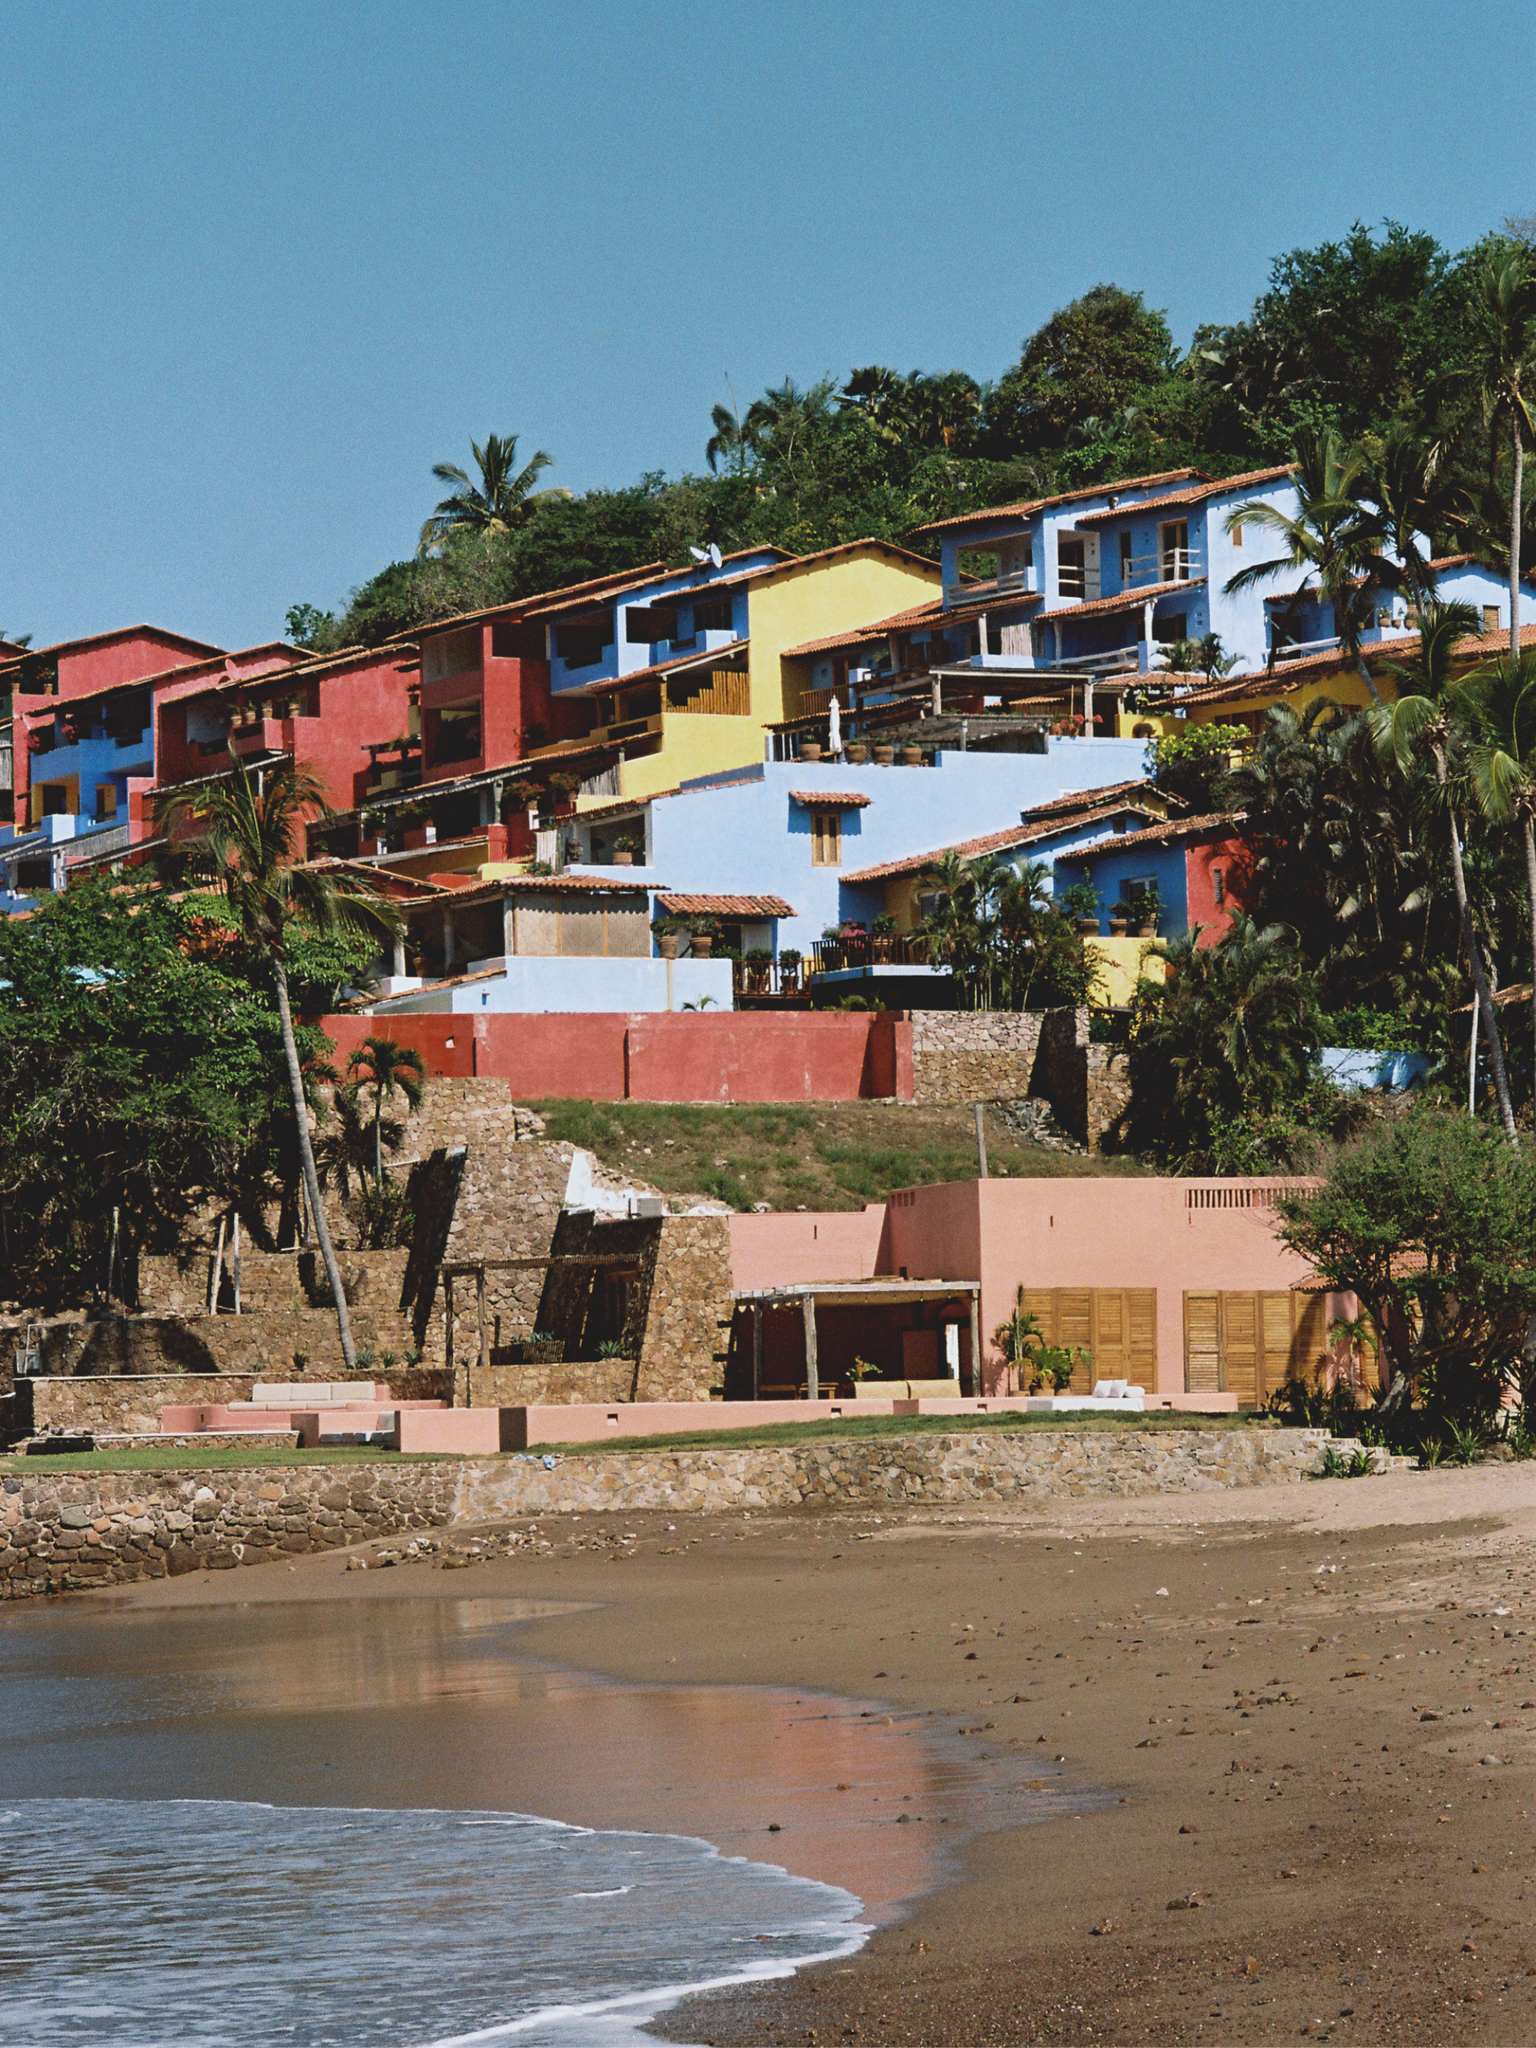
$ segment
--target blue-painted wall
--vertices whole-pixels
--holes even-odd
[[[550,628],[551,688],[556,692],[618,679],[687,652],[702,651],[748,636],[749,586],[730,591],[733,613],[731,630],[710,629],[696,641],[689,638],[692,627],[692,605],[684,600],[696,593],[707,602],[715,584],[783,561],[779,551],[767,549],[731,560],[719,570],[675,570],[656,577],[653,582],[626,590],[622,599],[609,603],[609,635],[601,660],[577,667],[556,652],[556,628]],[[643,643],[625,638],[625,614],[632,608],[677,602],[679,639],[675,642]],[[601,597],[593,598],[592,611],[602,609]]]
[[[680,893],[775,895],[790,903],[795,915],[778,922],[777,941],[802,951],[846,915],[865,916],[853,903],[872,901],[867,891],[850,892],[840,878],[849,871],[930,851],[1019,823],[1022,813],[1063,795],[1133,780],[1145,773],[1145,745],[1141,740],[1052,740],[1045,755],[944,752],[937,767],[769,763],[747,780],[656,799],[651,806],[649,865],[630,873],[657,889]],[[867,795],[867,807],[842,812],[842,862],[837,868],[812,865],[812,811],[792,801],[792,791]],[[885,907],[881,888],[875,912]]]
[[[1107,920],[1127,881],[1156,878],[1160,899],[1159,935],[1173,936],[1187,929],[1188,921],[1187,853],[1181,844],[1166,846],[1142,846],[1117,854],[1111,845],[1099,854],[1083,858],[1059,857],[1056,868],[1056,894],[1086,879],[1098,893],[1101,934],[1107,931]]]

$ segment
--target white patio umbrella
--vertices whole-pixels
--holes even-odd
[[[833,694],[829,708],[829,752],[835,757],[841,750],[841,712],[839,700]]]

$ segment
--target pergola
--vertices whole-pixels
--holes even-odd
[[[928,1302],[965,1302],[968,1313],[973,1388],[977,1384],[980,1368],[979,1281],[883,1279],[877,1280],[808,1282],[760,1290],[733,1291],[732,1303],[749,1314],[752,1326],[752,1399],[759,1398],[763,1353],[763,1318],[766,1310],[799,1311],[803,1324],[807,1399],[819,1399],[816,1311],[824,1307],[897,1307]]]

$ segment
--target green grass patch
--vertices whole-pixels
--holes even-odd
[[[886,1200],[894,1189],[972,1178],[978,1169],[971,1109],[879,1102],[772,1105],[690,1105],[544,1100],[535,1105],[545,1119],[548,1136],[590,1149],[602,1160],[674,1196],[713,1197],[742,1212],[764,1202],[774,1209],[847,1210]],[[987,1133],[989,1168],[996,1178],[1132,1176],[1141,1170],[1134,1161],[1060,1154],[1024,1141],[989,1118]]]
[[[661,1435],[607,1438],[589,1443],[540,1442],[529,1449],[575,1457],[595,1453],[786,1447],[809,1442],[963,1434],[1052,1433],[1132,1433],[1230,1429],[1235,1426],[1276,1427],[1265,1419],[1232,1415],[1208,1416],[1162,1411],[1134,1417],[1089,1412],[1079,1415],[1009,1412],[994,1414],[967,1413],[949,1416],[860,1416]]]
[[[87,1471],[196,1471],[384,1463],[446,1462],[460,1456],[451,1452],[405,1454],[363,1446],[343,1446],[312,1449],[213,1446],[205,1450],[170,1446],[150,1445],[74,1453],[27,1455],[0,1455],[0,1474],[19,1476]]]

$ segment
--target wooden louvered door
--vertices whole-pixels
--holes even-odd
[[[1326,1347],[1326,1297],[1291,1291],[1186,1292],[1185,1297],[1185,1374],[1186,1392],[1235,1392],[1241,1407],[1258,1409],[1289,1379],[1312,1376]]]
[[[1025,1307],[1036,1316],[1046,1345],[1081,1349],[1092,1354],[1092,1364],[1075,1367],[1070,1391],[1090,1393],[1097,1380],[1123,1378],[1152,1391],[1156,1385],[1156,1289],[1026,1289]]]

